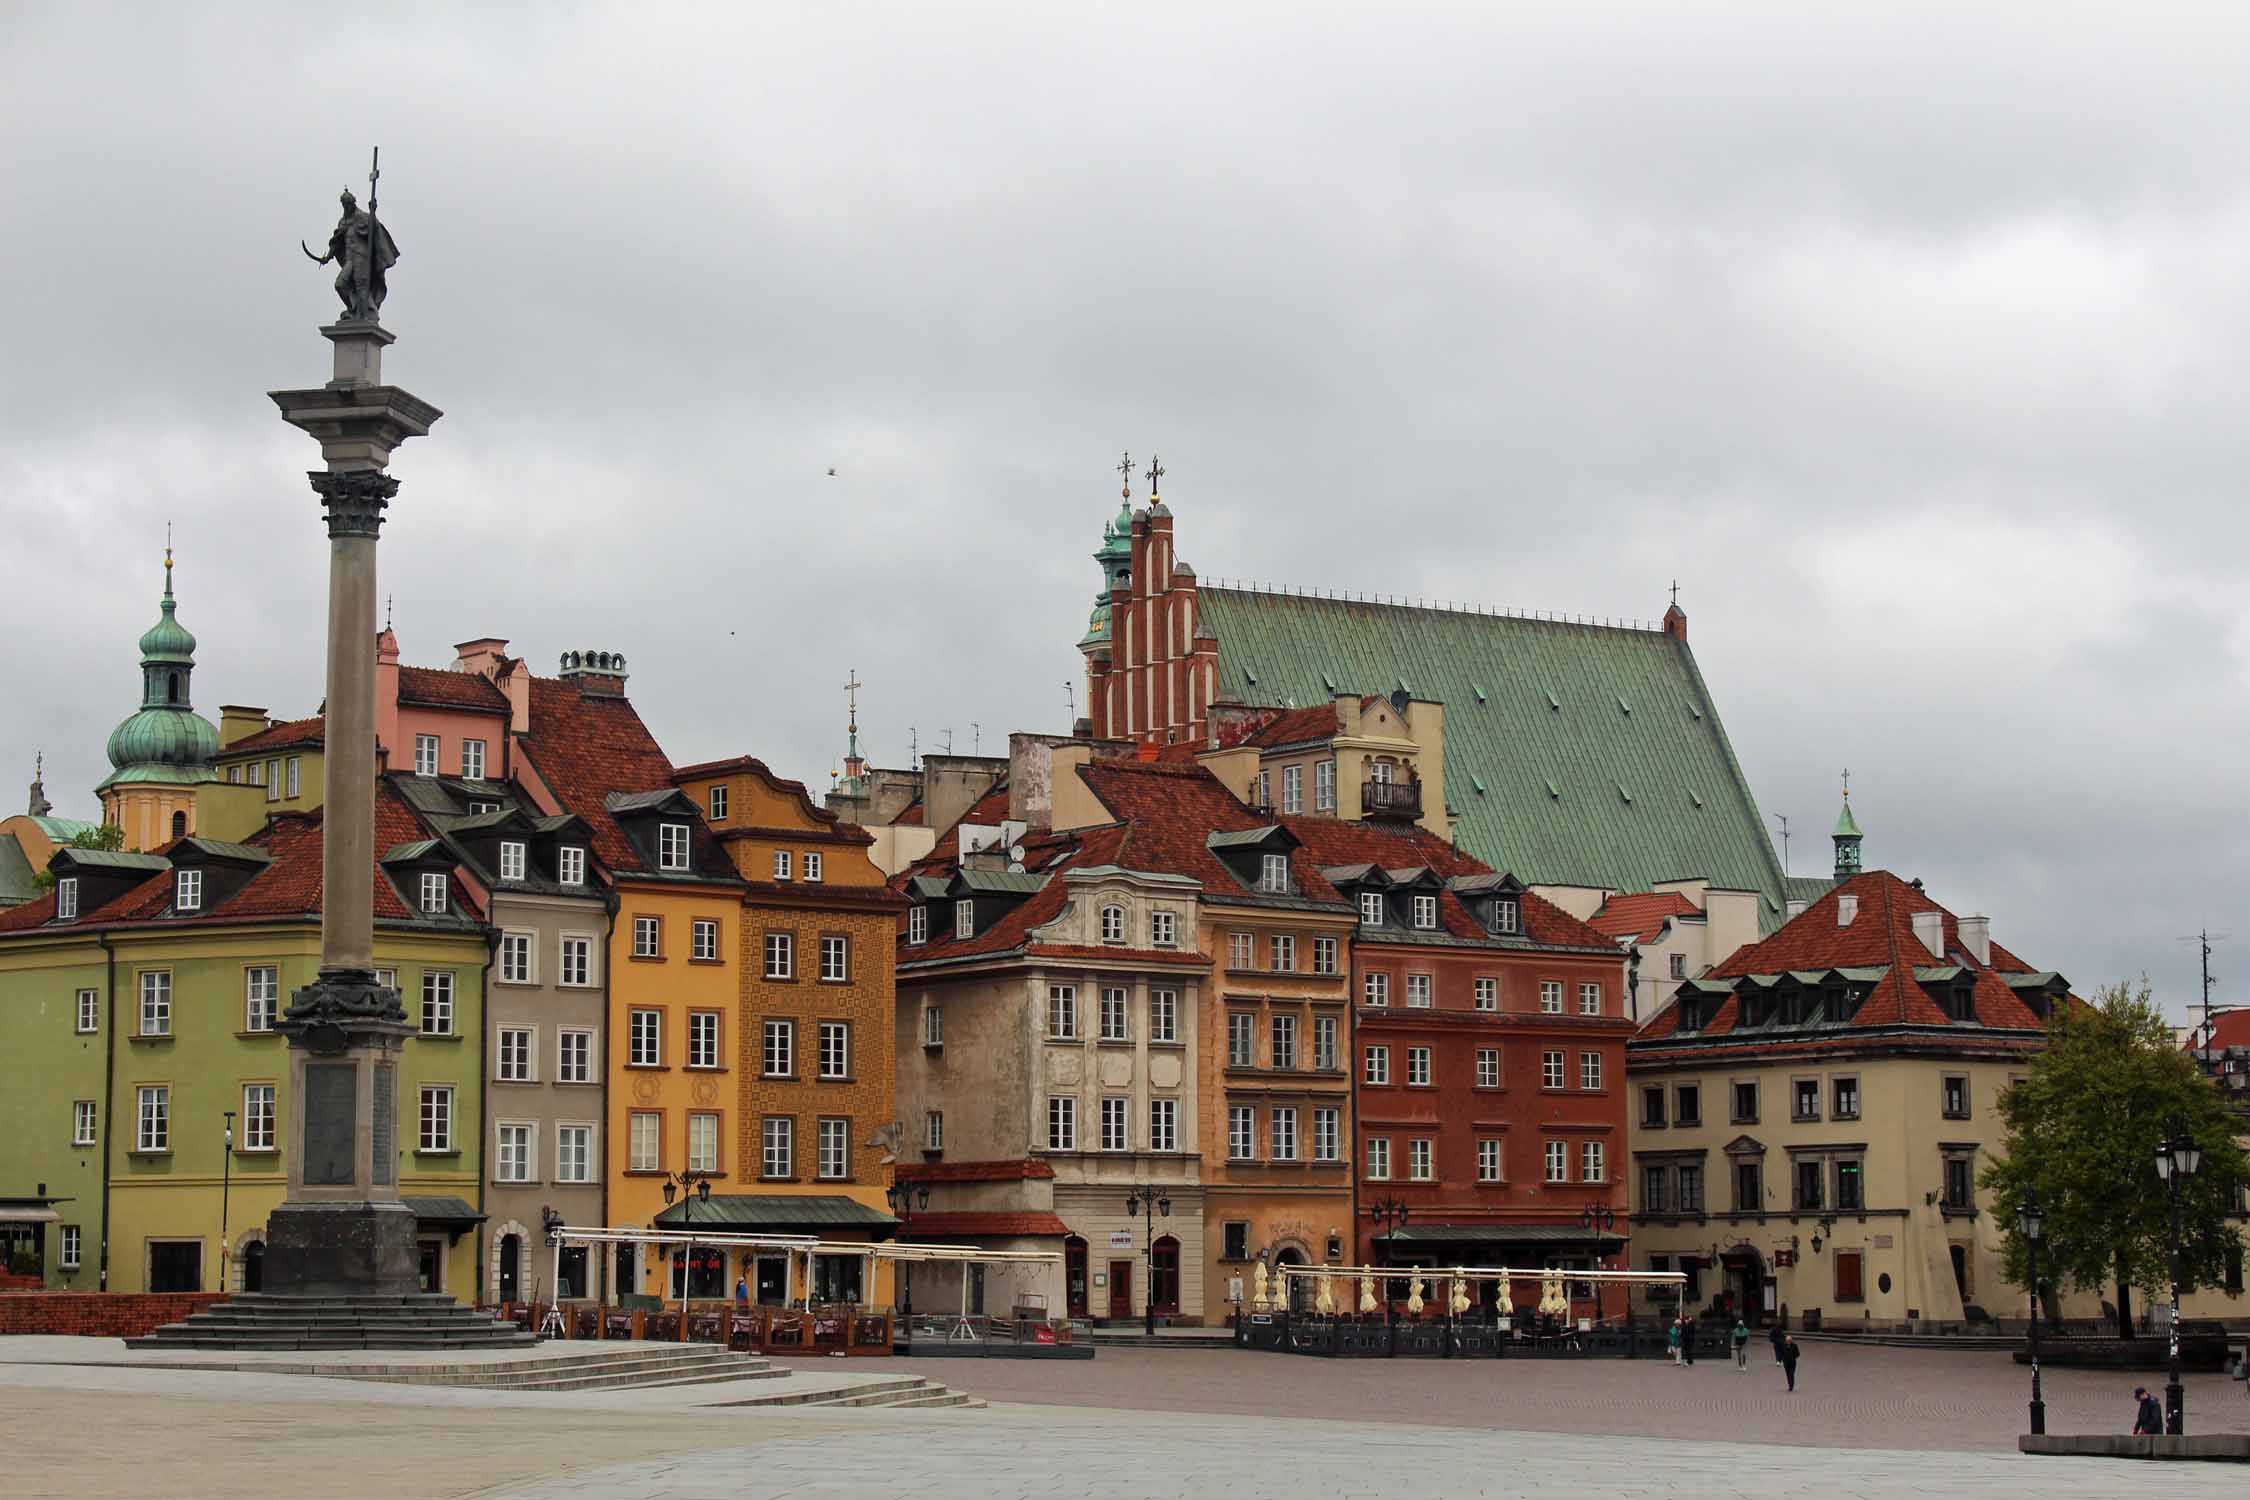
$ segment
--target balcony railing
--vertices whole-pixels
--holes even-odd
[[[1421,787],[1419,781],[1385,782],[1370,780],[1363,783],[1362,794],[1363,816],[1414,819],[1421,817]]]

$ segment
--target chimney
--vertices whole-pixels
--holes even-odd
[[[582,697],[623,697],[626,678],[626,659],[623,654],[605,651],[566,651],[560,654],[559,678],[577,681]]]
[[[1808,903],[1802,899],[1790,899],[1785,904],[1785,922],[1792,921],[1803,914],[1807,910]]]
[[[1856,919],[1859,898],[1854,892],[1839,895],[1837,905],[1837,923],[1839,927],[1849,927]]]
[[[1944,929],[1944,913],[1938,909],[1913,913],[1911,919],[1915,936],[1934,957],[1941,959],[1945,958]]]
[[[1957,917],[1956,927],[1963,949],[1981,965],[1990,966],[1990,920],[1987,915]]]
[[[270,727],[272,722],[263,707],[232,705],[221,705],[220,710],[220,745],[222,749]]]
[[[505,658],[506,640],[498,638],[480,638],[457,644],[452,670],[480,675],[490,679],[495,678]]]

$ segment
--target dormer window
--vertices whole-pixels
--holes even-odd
[[[975,910],[973,900],[964,898],[956,901],[954,907],[954,937],[958,940],[973,937],[975,933]]]
[[[526,846],[524,842],[510,840],[500,842],[499,850],[500,878],[505,881],[521,881],[525,878],[526,858]]]
[[[1973,981],[1955,984],[1948,989],[1946,1010],[1950,1019],[1956,1022],[1973,1022],[1976,1018],[1974,999]]]
[[[1102,906],[1100,914],[1100,927],[1101,941],[1108,944],[1122,944],[1126,939],[1126,910],[1121,905],[1109,904]]]
[[[582,886],[585,882],[585,849],[575,846],[562,846],[558,851],[558,882],[566,886]]]
[[[56,918],[63,920],[75,920],[79,914],[79,879],[73,876],[59,878],[56,884]]]
[[[174,905],[176,911],[182,913],[198,911],[202,908],[203,872],[197,869],[184,869],[176,872],[175,900]]]
[[[470,799],[467,803],[468,812],[470,816],[482,816],[498,811],[500,804],[494,801],[478,799]]]
[[[929,910],[927,905],[918,904],[910,908],[908,914],[907,941],[911,944],[922,944],[928,940]]]
[[[1385,901],[1379,892],[1368,891],[1361,893],[1359,898],[1360,920],[1363,926],[1376,927],[1383,925]]]
[[[1270,893],[1285,894],[1290,890],[1289,875],[1289,861],[1286,854],[1267,853],[1262,856],[1260,890]]]
[[[1513,935],[1521,931],[1520,903],[1512,897],[1497,897],[1491,903],[1491,927],[1496,934]]]
[[[449,909],[449,883],[446,874],[435,872],[423,872],[419,880],[419,907],[424,914],[444,915]]]
[[[729,815],[728,804],[729,787],[724,784],[712,784],[708,790],[709,819],[714,822],[726,821]]]
[[[668,822],[659,825],[659,868],[664,871],[686,871],[689,867],[689,825]]]
[[[1414,927],[1423,930],[1435,930],[1438,926],[1438,901],[1436,895],[1416,894],[1413,898],[1413,911]]]

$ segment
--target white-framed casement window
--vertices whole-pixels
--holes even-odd
[[[696,918],[691,920],[691,959],[706,962],[717,962],[720,957],[720,922],[715,918]]]
[[[1550,1049],[1542,1052],[1542,1085],[1544,1089],[1557,1090],[1564,1088],[1566,1084],[1566,1054],[1560,1049]]]
[[[1301,813],[1303,805],[1303,769],[1301,765],[1289,765],[1282,768],[1282,811],[1286,814]]]
[[[266,779],[263,762],[254,761],[249,763],[247,768],[248,784],[263,787],[266,783]]]
[[[849,937],[841,935],[823,935],[820,940],[820,977],[823,982],[838,983],[850,980]]]
[[[1112,903],[1103,905],[1100,910],[1100,940],[1106,944],[1122,944],[1126,938],[1127,913],[1123,906]]]
[[[1370,1137],[1365,1141],[1366,1155],[1366,1175],[1369,1179],[1380,1181],[1387,1180],[1391,1177],[1390,1140],[1384,1137]]]
[[[585,849],[578,846],[560,846],[557,852],[558,883],[565,886],[577,887],[585,884]]]
[[[146,970],[140,972],[138,985],[139,1003],[139,1035],[143,1037],[170,1036],[172,1028],[172,976],[168,970]]]
[[[1540,984],[1540,1008],[1542,1013],[1551,1014],[1561,1014],[1563,1010],[1563,983],[1558,980],[1543,980]]]
[[[1409,1176],[1411,1180],[1424,1181],[1431,1180],[1434,1175],[1434,1142],[1428,1138],[1411,1138],[1409,1144]]]
[[[1230,1011],[1228,1015],[1228,1066],[1240,1068],[1254,1067],[1256,1063],[1256,1019],[1254,1013]]]
[[[637,958],[657,958],[661,956],[661,918],[654,916],[635,916],[633,920],[633,956]]]
[[[533,1062],[536,1040],[534,1029],[527,1027],[501,1027],[496,1034],[495,1079],[500,1082],[528,1083],[534,1081]]]
[[[942,1110],[927,1110],[925,1114],[925,1132],[924,1149],[928,1152],[941,1152],[944,1148],[944,1120]]]
[[[1413,898],[1413,917],[1415,929],[1423,930],[1435,930],[1438,926],[1438,899],[1435,895],[1418,893]]]
[[[374,972],[377,986],[381,988],[396,990],[399,986],[396,968],[378,967]]]
[[[414,770],[416,775],[433,776],[438,774],[439,764],[439,739],[437,735],[417,734],[414,740]]]
[[[954,938],[959,941],[975,936],[975,913],[974,900],[967,898],[959,898],[954,905]]]
[[[1276,1014],[1271,1017],[1270,1028],[1271,1067],[1278,1070],[1295,1070],[1298,1065],[1298,1017],[1291,1014]]]
[[[1150,913],[1150,940],[1153,947],[1170,949],[1177,946],[1177,915],[1170,910],[1155,910]]]
[[[465,780],[485,780],[486,756],[486,742],[481,739],[463,739],[461,747],[461,775]]]
[[[594,1126],[582,1123],[563,1123],[556,1126],[555,1181],[569,1183],[584,1183],[592,1181],[594,1153],[593,1144]]]
[[[167,1085],[143,1085],[136,1089],[137,1108],[135,1150],[141,1153],[169,1152],[169,1089]]]
[[[421,1034],[431,1036],[449,1036],[454,1034],[455,998],[454,975],[450,970],[425,970],[422,983]]]
[[[767,1019],[763,1026],[763,1075],[769,1077],[794,1077],[794,1022],[786,1019]]]
[[[1130,1012],[1130,991],[1122,987],[1104,987],[1100,992],[1098,1019],[1099,1039],[1104,1042],[1125,1042],[1131,1039],[1129,1020]]]
[[[253,965],[245,969],[245,1008],[244,1031],[251,1033],[266,1033],[272,1031],[278,1010],[278,968],[270,965]]]
[[[778,883],[790,882],[792,878],[793,858],[790,850],[774,850],[771,863],[773,880]]]
[[[1427,973],[1409,973],[1406,977],[1406,990],[1405,1003],[1410,1008],[1431,1008],[1433,1001],[1433,976]]]
[[[821,1021],[818,1027],[818,1059],[819,1077],[825,1080],[844,1080],[851,1076],[850,1026],[844,1021]]]
[[[794,977],[794,955],[793,934],[770,932],[764,938],[765,978],[769,980],[788,980]]]
[[[715,823],[726,821],[729,815],[729,787],[724,783],[709,785],[707,802],[709,820]]]
[[[1334,1071],[1339,1067],[1339,1018],[1329,1015],[1318,1015],[1313,1020],[1313,1040],[1312,1067],[1317,1070]]]
[[[840,1118],[823,1118],[818,1121],[818,1177],[828,1180],[841,1180],[850,1176],[849,1150],[850,1128],[848,1120]]]
[[[1227,968],[1237,970],[1249,970],[1254,961],[1254,939],[1252,934],[1244,932],[1231,932],[1228,936],[1228,951]]]
[[[802,855],[801,870],[803,880],[809,883],[820,883],[823,879],[824,857],[819,851],[807,851]]]
[[[1179,1041],[1178,1026],[1178,993],[1170,988],[1151,989],[1150,998],[1150,1042],[1155,1043],[1175,1043]]]
[[[72,1143],[73,1147],[89,1147],[98,1144],[98,1102],[90,1099],[74,1100]]]
[[[1496,1088],[1500,1086],[1501,1074],[1501,1056],[1499,1048],[1478,1048],[1476,1055],[1476,1086],[1480,1088]]]
[[[79,915],[79,879],[73,875],[57,878],[56,887],[56,917],[60,920],[73,920]]]
[[[1520,903],[1514,898],[1498,898],[1493,903],[1493,925],[1496,932],[1503,935],[1516,935],[1521,929]]]
[[[1047,1036],[1054,1040],[1075,1040],[1078,1036],[1078,1028],[1075,985],[1066,984],[1052,984],[1049,991],[1047,1011]]]
[[[1297,1160],[1298,1151],[1297,1108],[1290,1106],[1277,1106],[1270,1111],[1269,1119],[1271,1159],[1278,1162]]]
[[[445,873],[425,871],[419,875],[419,910],[425,914],[444,915],[450,908],[450,881]]]
[[[674,872],[686,871],[689,867],[689,825],[685,823],[667,822],[659,824],[659,867],[661,871]]]
[[[559,941],[559,984],[570,987],[585,987],[592,983],[591,969],[592,939],[588,935],[564,934]]]
[[[287,781],[287,795],[293,799],[301,794],[301,757],[292,756],[287,759],[286,767]]]
[[[1477,1140],[1477,1178],[1479,1182],[1494,1183],[1501,1181],[1501,1142],[1496,1139],[1486,1138]]]
[[[927,1048],[943,1048],[944,1042],[943,1009],[937,1001],[926,1001],[922,1010],[922,1045]]]
[[[504,881],[519,882],[525,879],[527,845],[521,840],[503,840],[499,846],[500,878]]]
[[[466,802],[468,816],[477,817],[498,811],[500,804],[491,800],[471,797]]]
[[[419,1118],[418,1150],[427,1153],[445,1153],[453,1150],[453,1113],[454,1089],[446,1085],[423,1085],[419,1094]]]
[[[1364,1061],[1364,1082],[1370,1085],[1387,1085],[1390,1081],[1390,1065],[1389,1046],[1381,1044],[1370,1044],[1365,1048]]]
[[[1590,1016],[1599,1016],[1603,1011],[1603,988],[1598,982],[1584,982],[1579,986],[1580,1014]]]
[[[525,932],[507,931],[501,934],[498,952],[500,982],[526,985],[533,981],[533,934]]]
[[[1334,1107],[1315,1107],[1312,1112],[1312,1160],[1327,1162],[1338,1160],[1340,1152],[1340,1110]]]
[[[1581,1144],[1581,1181],[1598,1184],[1606,1180],[1606,1152],[1605,1143],[1601,1141],[1586,1141]]]
[[[690,1010],[688,1017],[688,1067],[708,1070],[720,1067],[720,1046],[721,1016],[718,1011]]]
[[[662,1011],[651,1008],[636,1008],[629,1011],[629,1065],[637,1067],[656,1067],[662,1065]]]
[[[1256,1114],[1254,1106],[1229,1106],[1229,1158],[1236,1160],[1250,1160],[1255,1158],[1256,1134]]]
[[[1498,1010],[1498,979],[1493,976],[1478,976],[1474,982],[1474,1002],[1476,1010],[1489,1012]]]
[[[1431,1048],[1424,1046],[1409,1046],[1406,1051],[1406,1081],[1409,1086],[1428,1087],[1431,1083]]]
[[[242,1109],[243,1127],[239,1149],[246,1152],[273,1152],[277,1144],[276,1114],[277,1086],[269,1082],[244,1085]]]
[[[1270,789],[1270,771],[1266,768],[1260,768],[1256,774],[1253,804],[1259,808],[1270,808],[1272,804]]]
[[[175,910],[182,913],[199,911],[202,907],[203,873],[200,869],[180,869],[175,872]]]
[[[1385,1007],[1389,1005],[1390,982],[1389,973],[1373,971],[1364,975],[1363,998],[1365,1004],[1372,1007]]]
[[[1053,1095],[1048,1097],[1048,1115],[1047,1146],[1050,1151],[1074,1151],[1076,1147],[1076,1098],[1068,1095]]]
[[[567,1028],[559,1031],[556,1082],[566,1084],[589,1084],[594,1082],[594,1031],[586,1028]]]
[[[1551,1140],[1544,1143],[1544,1180],[1548,1183],[1562,1183],[1568,1181],[1568,1143],[1561,1141]]]
[[[1333,937],[1315,937],[1314,942],[1312,972],[1317,975],[1334,975],[1338,973],[1339,941]]]
[[[82,1266],[82,1226],[70,1224],[60,1225],[60,1269],[75,1270]]]
[[[524,1183],[532,1181],[534,1126],[525,1122],[499,1122],[495,1125],[497,1153],[495,1181],[507,1183]]]
[[[687,1121],[688,1133],[687,1139],[688,1171],[714,1174],[720,1171],[720,1153],[719,1148],[721,1117],[717,1113],[695,1112],[689,1114]]]
[[[1378,891],[1363,891],[1359,898],[1360,919],[1362,926],[1379,927],[1383,925],[1385,904],[1384,898]]]
[[[1129,1150],[1129,1115],[1131,1101],[1126,1097],[1104,1096],[1099,1103],[1100,1149],[1106,1152],[1123,1152]]]
[[[1291,973],[1296,970],[1296,940],[1293,935],[1276,934],[1269,937],[1269,969],[1274,972]]]
[[[1178,1100],[1171,1098],[1153,1098],[1150,1102],[1148,1149],[1153,1152],[1171,1152],[1178,1150],[1177,1123]]]
[[[99,990],[89,987],[78,989],[76,993],[76,1031],[80,1034],[92,1034],[99,1032],[100,1022]]]
[[[1316,812],[1332,812],[1336,807],[1336,765],[1333,759],[1325,759],[1314,763],[1314,804]]]
[[[907,941],[911,944],[922,944],[928,941],[929,912],[926,904],[918,904],[909,908],[907,916]]]
[[[1583,1090],[1598,1091],[1603,1087],[1603,1077],[1602,1054],[1597,1051],[1585,1051],[1580,1054],[1581,1067],[1580,1086]]]
[[[1286,894],[1290,888],[1288,855],[1279,853],[1264,853],[1261,862],[1260,890],[1269,893]]]
[[[636,1111],[629,1115],[628,1169],[634,1171],[654,1171],[662,1169],[661,1139],[662,1116],[656,1112]]]

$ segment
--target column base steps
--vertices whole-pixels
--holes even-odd
[[[772,1394],[697,1403],[706,1408],[741,1407],[841,1408],[848,1407],[930,1408],[935,1407],[985,1408],[986,1402],[924,1378],[904,1377],[863,1382],[849,1387],[807,1391],[778,1391]]]
[[[439,1294],[374,1297],[292,1297],[266,1293],[243,1293],[126,1343],[136,1349],[277,1350],[531,1348],[538,1342],[533,1334]]]

